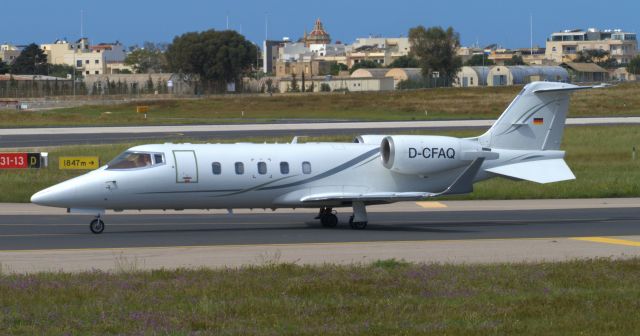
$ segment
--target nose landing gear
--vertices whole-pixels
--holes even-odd
[[[105,227],[105,223],[102,220],[98,214],[95,219],[90,222],[90,228],[91,232],[95,234],[99,234],[103,232]]]

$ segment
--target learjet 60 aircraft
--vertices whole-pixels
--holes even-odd
[[[30,198],[34,204],[67,208],[68,212],[93,214],[96,218],[89,224],[92,232],[101,233],[105,226],[102,217],[106,209],[118,211],[129,209],[227,209],[231,212],[235,208],[320,208],[317,218],[324,227],[335,227],[339,221],[332,208],[352,206],[353,214],[348,221],[352,229],[364,229],[367,225],[366,205],[418,200],[445,195],[473,192],[473,183],[497,176],[543,183],[570,180],[576,178],[563,159],[565,152],[560,150],[570,95],[573,91],[603,86],[579,86],[563,83],[536,82],[526,85],[491,128],[481,136],[470,138],[458,138],[442,136],[398,135],[361,135],[352,143],[302,143],[272,144],[158,144],[137,146],[129,149],[101,168],[38,192]]]

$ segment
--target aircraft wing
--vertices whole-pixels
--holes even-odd
[[[321,193],[304,196],[299,200],[303,203],[329,201],[351,201],[374,202],[390,202],[420,200],[424,198],[440,196],[450,194],[459,194],[473,192],[473,181],[485,159],[482,157],[476,159],[455,179],[453,183],[444,190],[438,193],[424,192],[388,192],[366,193]]]
[[[304,203],[326,201],[354,201],[373,202],[380,201],[384,202],[391,201],[389,202],[404,201],[419,200],[423,198],[432,197],[437,194],[424,192],[380,192],[378,193],[324,193],[305,196],[300,201]]]

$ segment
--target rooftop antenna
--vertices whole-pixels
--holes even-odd
[[[531,13],[530,14],[530,49],[530,54],[533,55],[533,17]]]
[[[268,14],[269,13],[265,12],[265,40],[268,40]]]
[[[226,30],[229,30],[229,16],[227,12],[226,21]]]
[[[80,38],[82,38],[84,37],[83,22],[83,9],[81,9],[80,12],[80,17],[81,15],[80,20],[81,18],[80,27]]]

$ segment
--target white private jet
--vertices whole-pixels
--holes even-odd
[[[334,227],[339,223],[333,207],[353,207],[353,214],[348,221],[352,229],[364,229],[367,225],[366,205],[416,200],[444,195],[472,192],[475,182],[498,176],[543,183],[567,180],[576,178],[563,159],[565,154],[560,148],[571,91],[601,86],[579,86],[563,83],[536,82],[526,85],[486,134],[473,138],[458,138],[443,136],[394,135],[365,135],[357,137],[354,143],[310,143],[266,144],[158,144],[137,146],[129,149],[101,168],[43,190],[33,195],[30,202],[41,205],[67,208],[68,212],[93,214],[96,218],[89,224],[92,233],[102,233],[105,226],[102,217],[106,209],[121,211],[127,209],[225,209],[242,208],[320,208],[318,218],[324,227]]]

